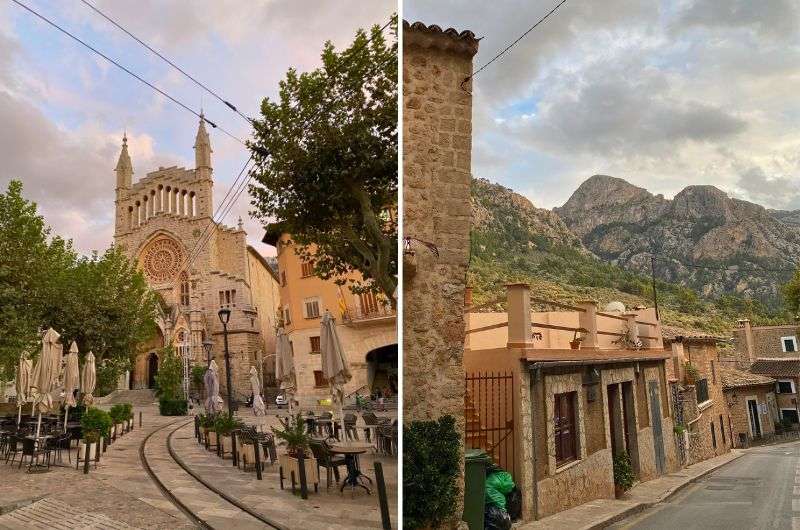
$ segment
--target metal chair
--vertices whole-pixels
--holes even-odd
[[[326,482],[328,490],[331,484],[331,473],[332,471],[337,485],[340,479],[339,466],[346,466],[346,461],[344,457],[336,458],[334,457],[325,443],[320,441],[312,440],[310,443],[310,448],[317,462],[317,475],[321,466],[326,468]]]

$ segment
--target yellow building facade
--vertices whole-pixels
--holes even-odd
[[[321,316],[328,309],[336,320],[338,334],[347,357],[353,378],[345,387],[346,402],[353,399],[356,393],[367,396],[378,390],[384,391],[388,388],[393,395],[397,390],[397,351],[396,311],[383,299],[375,294],[353,294],[347,286],[339,286],[332,280],[323,280],[313,275],[313,264],[304,262],[297,254],[290,235],[271,225],[262,241],[276,247],[280,298],[280,318],[291,344],[298,386],[296,397],[302,408],[313,407],[330,396],[328,386],[322,375],[322,364],[319,352]]]

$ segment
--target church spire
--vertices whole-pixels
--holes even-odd
[[[127,139],[126,133],[124,132],[121,151],[115,171],[117,175],[117,189],[130,188],[132,183],[133,169],[131,159],[128,152]]]
[[[211,153],[213,152],[210,143],[209,136],[205,128],[205,118],[201,109],[200,120],[194,147],[195,151],[196,169],[199,170],[205,170],[207,173],[207,178],[210,178],[212,169],[211,164]]]

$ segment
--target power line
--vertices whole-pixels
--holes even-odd
[[[560,2],[541,18],[532,26],[505,48],[497,54],[490,60],[479,68],[469,76],[464,79],[461,84],[463,89],[463,84],[475,77],[479,73],[496,61],[541,24],[561,7],[568,0],[561,0]]]
[[[244,119],[249,123],[253,120],[248,117],[237,109],[233,104],[223,98],[162,54],[133,34],[119,23],[106,14],[98,8],[86,0],[81,0],[81,2],[94,11],[158,57],[174,68],[201,88],[224,104]]]
[[[245,142],[225,129],[208,119],[202,114],[196,111],[158,87],[152,83],[146,80],[131,70],[105,54],[62,27],[18,0],[10,0],[46,23],[69,37],[118,68],[125,72],[182,108],[209,124],[213,128],[219,130],[231,138],[246,146]]]

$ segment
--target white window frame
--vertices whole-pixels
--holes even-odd
[[[798,351],[798,347],[797,340],[796,336],[783,336],[785,337],[781,337],[781,344],[782,350],[783,352],[787,352],[785,341],[790,339],[793,343],[794,347],[794,351],[789,353],[797,353]]]
[[[316,296],[303,299],[303,314],[304,318],[309,319],[314,319],[322,317],[322,306],[320,297]],[[308,310],[308,304],[312,303],[316,302],[318,314],[316,315],[309,315]]]
[[[776,382],[776,393],[780,395],[785,395],[786,393],[781,392],[777,391],[779,390],[779,383],[784,383],[788,382],[791,386],[791,390],[790,394],[796,394],[796,388],[795,383],[793,379],[787,379],[783,378],[785,379],[778,379]]]

